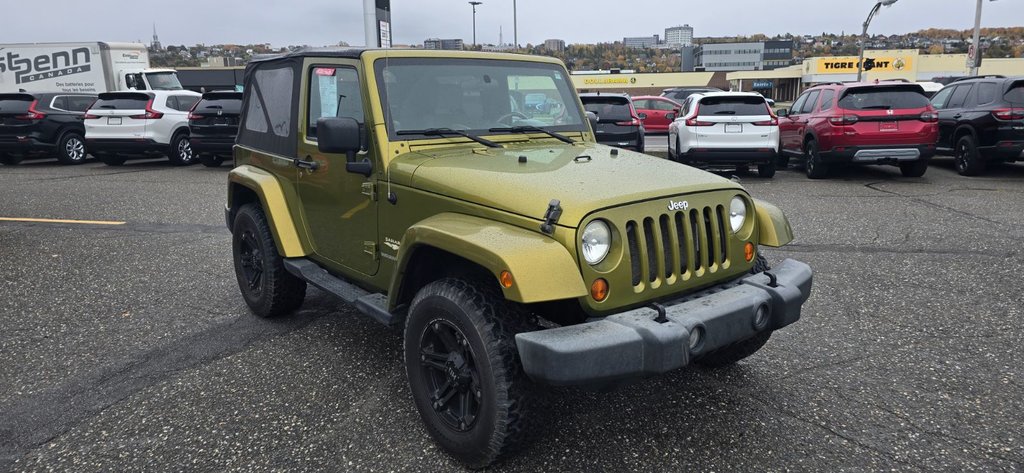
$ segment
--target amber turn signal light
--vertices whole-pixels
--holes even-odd
[[[505,270],[500,273],[499,277],[499,281],[502,287],[506,289],[513,287],[513,278],[511,274],[508,270]]]
[[[755,253],[755,249],[753,243],[747,242],[744,247],[744,253],[746,261],[749,262],[754,258]]]
[[[603,278],[599,278],[594,281],[591,286],[590,292],[593,299],[600,302],[606,299],[608,295],[609,289],[607,281]]]

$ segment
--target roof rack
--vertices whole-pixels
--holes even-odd
[[[823,83],[819,83],[811,86],[806,89],[805,90],[823,86],[841,85],[845,85],[844,83],[840,82],[827,82]]]
[[[961,77],[954,79],[951,83],[974,79],[981,79],[988,78],[1001,79],[1006,77],[1002,75],[990,74],[992,75],[983,75],[969,76]]]

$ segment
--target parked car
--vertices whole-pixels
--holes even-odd
[[[63,164],[81,164],[87,157],[82,119],[84,113],[96,99],[96,95],[61,93],[10,93],[0,95],[0,163],[13,166],[25,159],[55,157]]]
[[[779,161],[784,165],[789,156],[802,159],[807,177],[814,179],[825,178],[834,167],[849,164],[886,164],[897,165],[905,177],[920,177],[926,172],[929,161],[935,153],[938,134],[938,116],[919,85],[899,82],[824,84],[809,88],[794,103],[790,109],[781,111],[779,123],[781,152],[788,156]]]
[[[629,96],[624,94],[579,94],[586,111],[594,113],[598,119],[594,130],[598,142],[618,147],[635,149],[640,152],[644,152],[644,136],[645,130]]]
[[[691,95],[698,93],[723,92],[723,90],[715,87],[678,87],[676,88],[663,89],[661,96],[675,101],[681,104],[687,98]]]
[[[938,110],[939,124],[938,152],[954,155],[957,172],[963,175],[977,175],[983,173],[987,165],[994,162],[1011,162],[1024,160],[1024,77],[1005,78],[1000,75],[960,79],[948,85],[933,96],[931,103]]]
[[[645,131],[650,132],[667,132],[670,123],[678,116],[683,105],[673,100],[657,96],[639,96],[631,98],[638,116],[643,124]]]
[[[122,165],[127,159],[167,156],[173,165],[191,165],[196,161],[189,140],[188,113],[201,97],[200,93],[184,90],[174,91],[102,92],[85,116],[86,141],[90,149],[101,161],[112,166]]]
[[[219,167],[225,159],[230,159],[232,155],[232,149],[237,135],[243,94],[235,91],[215,91],[204,93],[201,99],[193,108],[188,116],[189,122],[190,142],[193,154],[197,155],[202,164],[209,167]]]
[[[692,95],[684,101],[682,116],[671,123],[668,132],[668,155],[671,160],[694,166],[736,166],[740,171],[751,165],[757,165],[759,176],[769,178],[775,175],[779,138],[779,122],[764,97],[756,93],[732,92],[711,92]]]

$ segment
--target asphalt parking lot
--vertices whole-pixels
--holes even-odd
[[[95,162],[71,168],[44,161],[0,168],[0,217],[88,220],[94,223],[0,222],[0,471],[309,470],[447,471],[461,469],[429,441],[406,388],[400,336],[311,288],[303,310],[290,319],[267,321],[251,316],[236,287],[222,212],[227,168],[176,168],[156,160],[111,168]],[[892,167],[855,168],[830,181],[811,181],[792,168],[769,180],[739,176],[752,194],[786,210],[798,238],[791,246],[765,252],[773,262],[792,257],[808,262],[816,271],[813,293],[800,322],[776,334],[762,352],[721,372],[687,369],[610,392],[558,389],[546,393],[536,414],[544,421],[525,451],[494,468],[499,471],[774,471],[897,470],[901,471],[1024,470],[1024,257],[1024,164],[999,166],[980,178],[960,178],[946,159],[937,161],[922,179],[905,179]]]

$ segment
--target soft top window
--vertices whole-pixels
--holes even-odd
[[[301,64],[301,58],[287,57],[250,63],[246,70],[243,103],[241,107],[243,116],[238,138],[239,144],[283,156],[294,156],[297,143],[297,135],[292,118],[297,114],[297,99],[300,77],[298,70]]]

